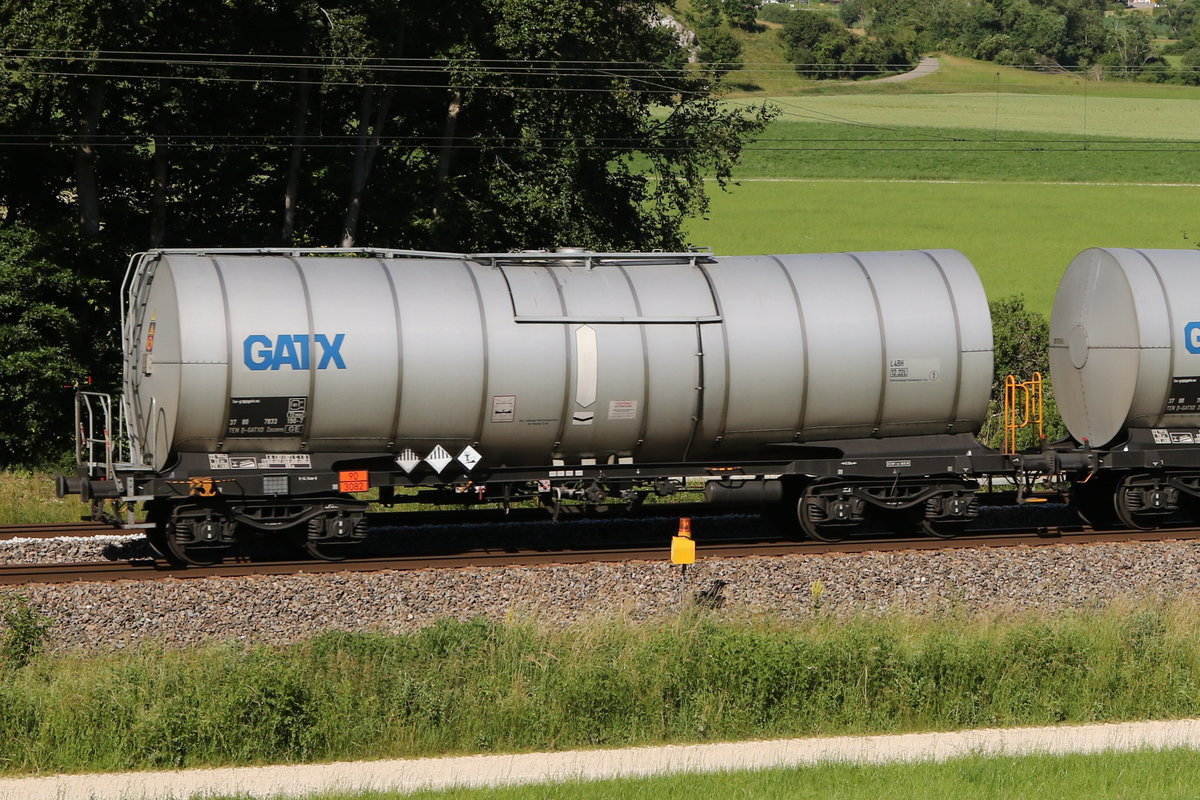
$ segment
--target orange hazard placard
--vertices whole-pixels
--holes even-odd
[[[357,470],[353,471],[343,471],[339,472],[339,491],[344,492],[358,492],[367,491],[369,487],[368,472],[364,470]]]

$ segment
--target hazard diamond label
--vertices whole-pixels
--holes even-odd
[[[440,473],[444,470],[446,466],[454,460],[453,456],[441,445],[438,445],[425,457],[424,461],[434,468],[436,472]]]
[[[457,457],[457,460],[469,471],[473,470],[476,465],[482,460],[481,454],[471,446],[467,446]]]
[[[407,473],[411,473],[414,468],[421,462],[421,458],[411,449],[405,449],[395,457],[395,463]]]

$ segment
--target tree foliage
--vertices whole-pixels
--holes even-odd
[[[97,300],[104,282],[77,271],[78,256],[87,252],[77,241],[55,242],[20,225],[0,225],[0,376],[0,464],[48,465],[70,447],[73,387],[95,373],[99,360],[112,354],[108,309]]]
[[[817,79],[847,79],[907,69],[916,64],[918,53],[910,40],[890,35],[866,37],[855,35],[834,17],[820,12],[798,11],[787,16],[779,33],[789,59],[793,63],[798,74]]]
[[[1006,377],[1012,374],[1018,382],[1030,381],[1036,373],[1042,376],[1045,387],[1044,406],[1046,414],[1043,429],[1048,440],[1053,441],[1066,435],[1054,398],[1048,364],[1049,324],[1043,315],[1027,309],[1022,296],[1013,296],[990,301],[989,306],[993,328],[993,355],[994,361],[993,388],[988,421],[979,437],[988,446],[999,448],[1003,439],[1003,427],[999,418]],[[1022,446],[1035,446],[1039,443],[1030,428],[1022,437]]]
[[[705,27],[695,29],[699,47],[699,60],[716,76],[723,77],[729,72],[741,68],[742,44],[728,31],[719,27]]]
[[[1099,66],[1121,76],[1149,79],[1187,81],[1190,70],[1172,71],[1150,49],[1156,23],[1163,33],[1186,39],[1194,29],[1200,0],[1162,0],[1153,17],[1141,12],[1121,10],[1110,14],[1108,0],[845,0],[838,9],[843,24],[862,26],[870,36],[912,35],[921,51],[943,50],[961,55],[1013,65],[1040,66]]]
[[[683,220],[708,210],[707,177],[725,187],[744,144],[773,117],[769,109],[736,110],[719,104],[719,74],[687,68],[687,52],[650,0],[613,3],[603,0],[331,0],[228,0],[200,5],[158,0],[0,0],[0,232],[23,243],[23,254],[50,268],[47,275],[29,275],[25,263],[9,259],[3,281],[9,302],[1,319],[17,374],[33,376],[36,363],[57,382],[94,364],[90,346],[69,336],[70,319],[95,337],[95,320],[79,318],[75,294],[108,299],[129,252],[161,246],[367,245],[462,251],[569,245],[606,249],[677,249],[684,246]],[[0,461],[17,458],[66,424],[58,417],[0,453]],[[58,357],[35,357],[27,347],[40,329],[51,332]],[[0,428],[24,431],[35,402],[21,411],[11,408]]]

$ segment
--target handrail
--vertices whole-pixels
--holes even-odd
[[[585,251],[527,251],[508,253],[472,253],[469,258],[479,264],[492,267],[525,265],[542,266],[562,265],[567,266],[583,266],[590,270],[598,266],[618,266],[659,265],[672,262],[696,267],[701,262],[710,263],[716,260],[710,249],[682,252],[624,252],[618,253]]]
[[[1044,382],[1041,372],[1034,372],[1030,380],[1019,383],[1014,375],[1006,376],[1002,413],[1004,425],[1004,435],[1003,452],[1011,455],[1017,452],[1018,430],[1035,425],[1039,444],[1045,440],[1044,427]]]

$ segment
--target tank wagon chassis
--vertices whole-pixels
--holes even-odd
[[[471,471],[456,460],[440,474],[426,461],[409,471],[395,469],[393,456],[364,459],[360,453],[314,455],[312,469],[291,473],[212,469],[196,454],[185,455],[173,469],[160,475],[118,464],[93,463],[78,476],[60,479],[59,494],[80,494],[92,507],[92,517],[128,529],[144,529],[156,548],[176,562],[203,565],[221,561],[247,533],[258,532],[287,537],[314,558],[341,561],[367,536],[366,516],[370,502],[478,506],[536,501],[552,516],[632,511],[651,495],[663,497],[693,491],[698,479],[706,503],[761,512],[787,530],[824,542],[839,542],[870,524],[900,533],[920,531],[943,539],[958,536],[980,514],[980,482],[998,478],[1018,486],[1017,502],[1033,497],[1035,485],[1058,487],[1085,520],[1099,530],[1122,526],[1152,531],[1186,505],[1200,509],[1200,451],[1184,447],[1167,459],[1148,431],[1137,431],[1122,449],[1109,451],[1082,450],[1071,444],[1013,455],[988,450],[969,435],[777,445],[790,458],[732,463],[549,466],[535,469],[486,468],[481,460]],[[106,397],[89,393],[80,399],[84,411]],[[355,497],[369,490],[377,492],[377,501]]]

